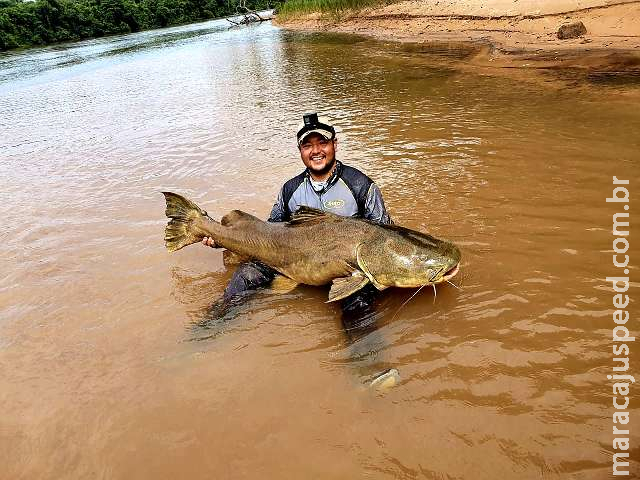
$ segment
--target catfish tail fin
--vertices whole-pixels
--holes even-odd
[[[165,214],[170,220],[165,229],[165,244],[168,251],[173,252],[191,244],[199,242],[204,236],[202,232],[198,232],[194,227],[194,221],[201,219],[208,216],[206,211],[204,211],[193,202],[180,195],[170,192],[162,192],[165,197],[166,203],[166,209]]]

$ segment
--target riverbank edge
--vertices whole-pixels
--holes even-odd
[[[217,20],[226,20],[230,22],[230,27],[239,26],[231,20],[242,16],[242,14],[234,14],[220,17],[213,17],[201,19],[194,21],[179,22],[161,27],[146,28],[134,31],[126,32],[116,32],[108,33],[98,36],[79,36],[58,41],[43,43],[33,43],[21,45],[5,49],[0,48],[0,54],[13,53],[21,53],[28,50],[36,48],[58,47],[64,46],[78,42],[114,38],[120,36],[173,28],[202,24]],[[263,10],[256,12],[259,14],[267,14],[270,16],[254,23],[260,23],[274,20],[273,9]]]
[[[453,12],[447,15],[429,14],[429,8],[438,2],[421,0],[412,2],[404,2],[345,14],[339,19],[312,13],[283,21],[276,16],[273,23],[285,29],[314,32],[318,31],[357,34],[385,41],[407,42],[430,45],[461,43],[471,46],[475,53],[464,60],[466,66],[501,71],[514,70],[534,72],[538,70],[570,69],[602,75],[608,74],[640,78],[640,0],[555,12],[540,12],[534,15],[523,12],[507,15],[469,15]],[[557,30],[560,25],[581,21],[587,26],[587,33],[579,38],[564,40],[557,39]]]

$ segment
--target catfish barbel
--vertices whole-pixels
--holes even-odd
[[[163,192],[166,202],[166,216],[170,218],[165,230],[165,243],[168,251],[173,252],[208,237],[213,238],[216,248],[225,248],[245,258],[260,261],[298,283],[310,285],[332,284],[329,294],[329,302],[343,299],[371,282],[379,291],[389,287],[411,288],[437,284],[449,280],[458,273],[461,253],[454,244],[404,227],[380,224],[362,219],[341,216],[308,207],[299,208],[289,222],[265,222],[254,216],[235,209],[217,222],[193,202],[175,193]]]

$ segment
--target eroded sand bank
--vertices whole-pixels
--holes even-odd
[[[315,14],[285,21],[275,20],[282,26],[293,29],[316,30],[363,34],[381,39],[426,43],[455,42],[471,42],[478,47],[476,55],[466,63],[493,68],[550,68],[569,67],[587,71],[620,73],[640,77],[640,0],[617,1],[595,0],[562,0],[545,2],[528,0],[418,0],[407,1],[345,15],[338,19]],[[558,28],[562,25],[579,21],[586,25],[587,33],[578,38],[561,40],[557,37]]]

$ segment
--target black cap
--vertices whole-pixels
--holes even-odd
[[[305,138],[312,133],[317,133],[321,135],[327,140],[335,138],[335,129],[331,124],[328,119],[322,117],[318,117],[317,113],[307,113],[303,115],[303,122],[299,127],[297,134],[297,141],[299,146]]]

